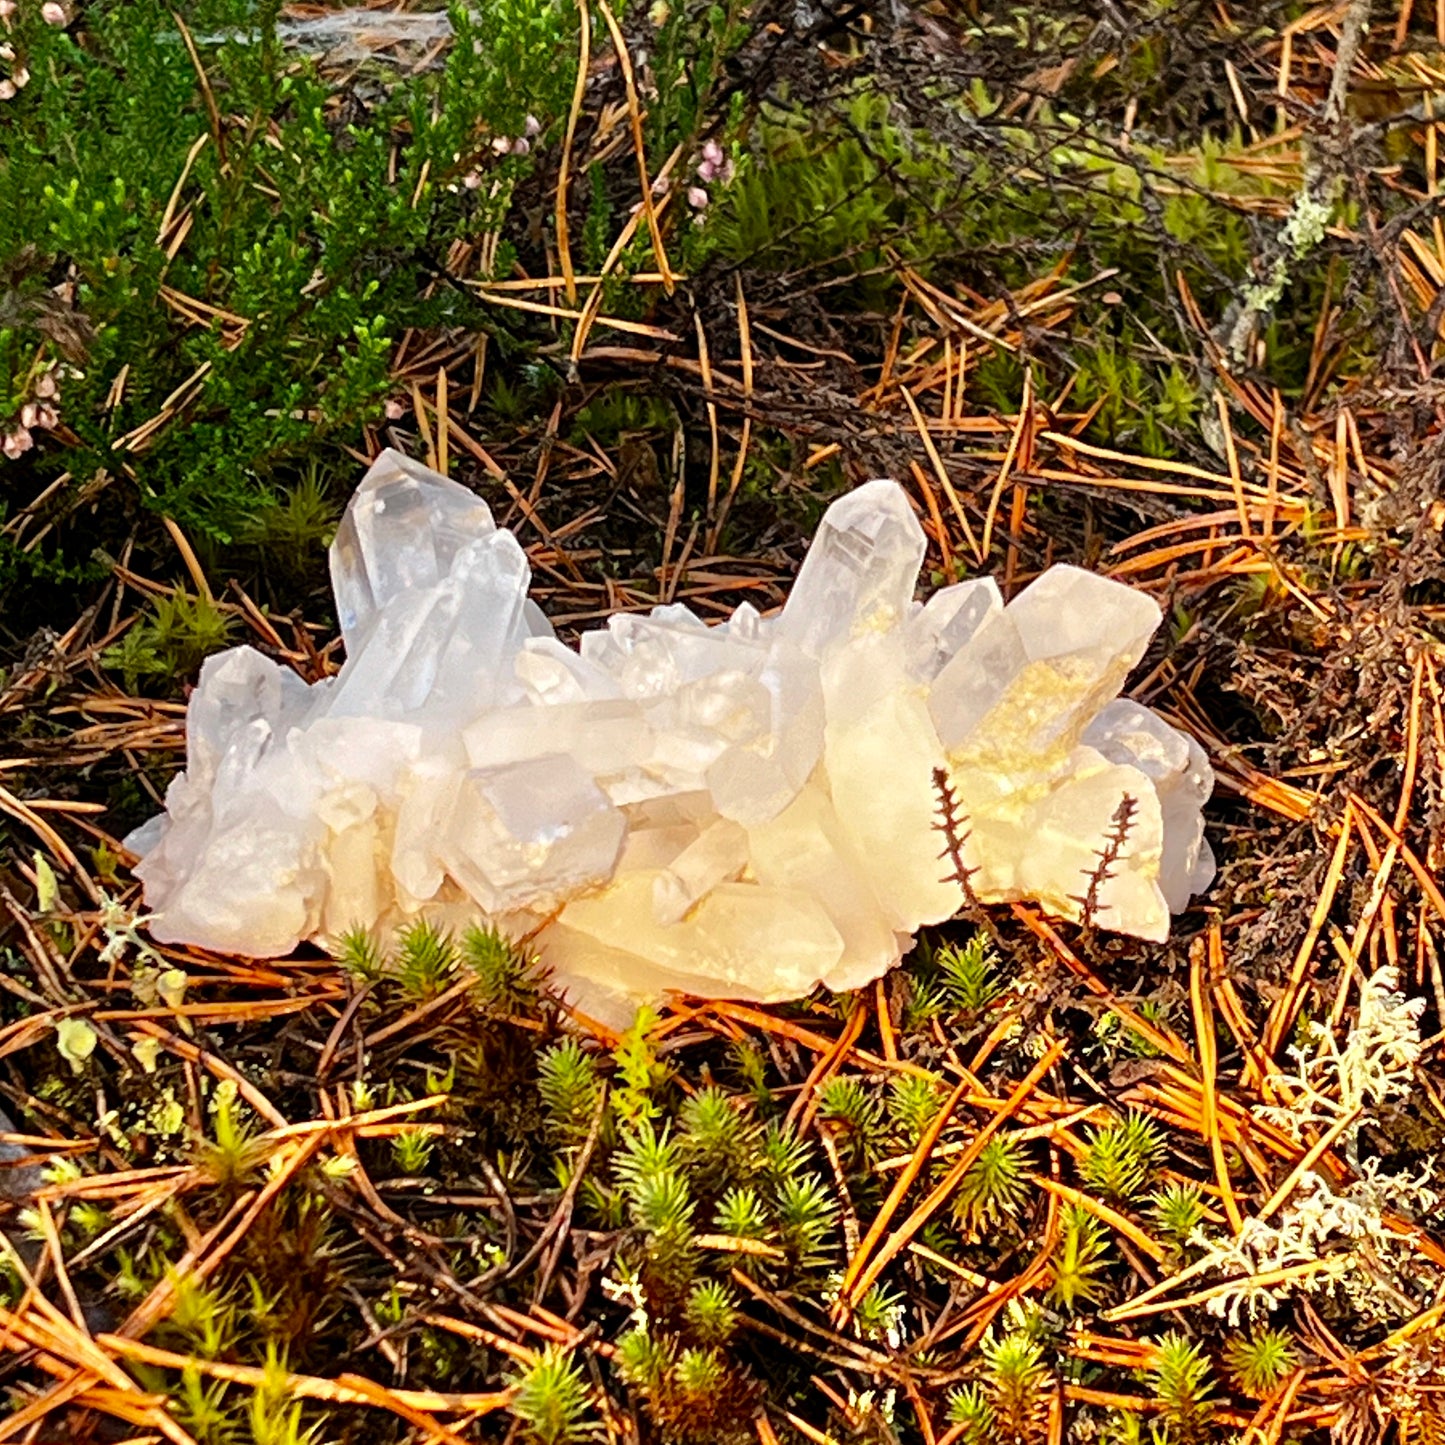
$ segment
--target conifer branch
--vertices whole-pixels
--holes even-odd
[[[973,834],[966,815],[963,811],[946,769],[935,766],[932,777],[937,799],[936,815],[933,825],[942,837],[945,845],[938,858],[949,861],[950,870],[940,881],[957,883],[963,894],[962,914],[968,918],[991,940],[997,955],[1015,964],[1019,962],[1016,949],[1002,934],[972,886],[972,878],[978,871],[978,866],[969,867],[964,860],[964,848]]]
[[[1100,908],[1099,895],[1104,884],[1116,876],[1115,865],[1119,862],[1137,817],[1138,800],[1130,794],[1125,793],[1111,818],[1111,826],[1105,837],[1104,846],[1096,851],[1097,862],[1089,872],[1086,892],[1081,895],[1070,895],[1070,900],[1080,904],[1080,922],[1085,929],[1093,928]]]
[[[978,901],[971,884],[972,877],[977,871],[977,867],[968,867],[964,861],[963,850],[972,834],[961,808],[945,767],[935,767],[932,777],[937,798],[937,818],[934,825],[943,837],[945,846],[938,858],[950,861],[951,870],[941,881],[957,882],[963,893],[968,907],[977,907]]]

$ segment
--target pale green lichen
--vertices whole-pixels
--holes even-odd
[[[1280,301],[1290,283],[1291,262],[1301,262],[1318,247],[1324,239],[1335,208],[1336,184],[1324,192],[1307,181],[1298,194],[1278,236],[1279,248],[1264,279],[1245,288],[1243,294],[1243,310],[1232,334],[1231,351],[1239,358],[1258,318],[1268,315]]]
[[[1305,1142],[1324,1129],[1339,1128],[1341,1148],[1355,1177],[1337,1186],[1323,1172],[1305,1171],[1276,1219],[1247,1218],[1235,1237],[1219,1237],[1196,1231],[1191,1241],[1206,1251],[1190,1272],[1218,1272],[1230,1277],[1229,1287],[1207,1303],[1209,1310],[1235,1324],[1269,1311],[1292,1292],[1344,1294],[1357,1312],[1384,1324],[1419,1310],[1429,1284],[1419,1277],[1419,1261],[1405,1228],[1390,1221],[1429,1216],[1441,1198],[1431,1184],[1433,1160],[1417,1174],[1383,1172],[1378,1159],[1359,1160],[1359,1136],[1368,1108],[1408,1093],[1422,1047],[1418,1024],[1425,1002],[1402,994],[1396,969],[1385,967],[1363,981],[1356,1023],[1341,1044],[1327,1027],[1313,1026],[1306,1043],[1289,1049],[1295,1068],[1271,1078],[1285,1104],[1257,1107],[1257,1114]],[[1299,1268],[1289,1280],[1264,1282],[1270,1272]]]

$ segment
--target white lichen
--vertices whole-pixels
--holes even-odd
[[[1407,1235],[1389,1221],[1427,1216],[1441,1199],[1433,1184],[1433,1160],[1427,1160],[1418,1174],[1386,1172],[1376,1158],[1359,1159],[1360,1133],[1372,1106],[1408,1095],[1421,1046],[1418,1023],[1425,1003],[1401,993],[1396,969],[1385,967],[1363,981],[1357,1019],[1341,1044],[1327,1027],[1312,1025],[1305,1043],[1290,1048],[1294,1069],[1271,1077],[1274,1092],[1287,1103],[1258,1106],[1255,1114],[1290,1133],[1305,1148],[1326,1130],[1335,1129],[1353,1177],[1336,1187],[1323,1171],[1306,1170],[1274,1219],[1248,1218],[1233,1238],[1197,1231],[1191,1241],[1205,1252],[1191,1272],[1223,1274],[1230,1284],[1207,1303],[1210,1310],[1235,1325],[1269,1311],[1293,1292],[1343,1294],[1357,1313],[1384,1324],[1421,1309],[1431,1284]],[[1288,1280],[1268,1280],[1269,1274],[1297,1269]]]
[[[1389,1099],[1407,1095],[1412,1087],[1413,1068],[1420,1055],[1419,1020],[1424,1008],[1424,998],[1410,998],[1399,991],[1397,970],[1386,966],[1363,981],[1357,1018],[1341,1046],[1331,1030],[1315,1022],[1306,1028],[1306,1040],[1287,1049],[1295,1069],[1272,1077],[1277,1090],[1289,1103],[1278,1106],[1260,1106],[1260,1116],[1301,1138],[1311,1126],[1331,1127]],[[1342,1144],[1353,1165],[1357,1160],[1359,1119],[1342,1135]]]

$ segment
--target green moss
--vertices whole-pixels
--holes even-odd
[[[157,599],[132,624],[119,644],[106,651],[104,664],[119,673],[133,692],[142,680],[175,686],[180,680],[194,674],[206,656],[231,644],[235,628],[235,619],[209,596],[177,591]]]

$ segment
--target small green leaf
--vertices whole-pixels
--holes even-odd
[[[162,973],[156,981],[156,991],[167,1008],[177,1009],[182,1005],[188,982],[188,977],[182,969],[173,968]]]
[[[33,856],[36,879],[37,899],[37,910],[41,915],[56,912],[60,901],[58,881],[53,869],[43,854],[37,850]]]
[[[142,1036],[132,1042],[131,1048],[132,1054],[147,1075],[156,1073],[158,1058],[162,1047],[161,1040],[151,1036]]]
[[[56,1027],[58,1050],[77,1074],[82,1072],[86,1061],[94,1052],[98,1037],[92,1025],[83,1018],[69,1017],[59,1021]]]
[[[118,870],[120,863],[120,856],[102,841],[92,849],[92,857],[97,875],[102,883],[114,886],[118,881]]]

